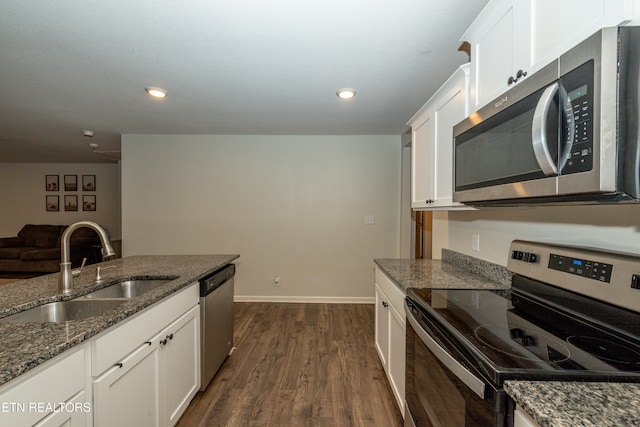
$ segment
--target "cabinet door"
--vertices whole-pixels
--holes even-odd
[[[389,341],[388,304],[387,298],[376,284],[375,289],[376,304],[375,305],[376,309],[375,314],[375,345],[384,368],[387,370],[388,360]]]
[[[472,95],[471,110],[476,110],[501,94],[509,87],[508,78],[514,74],[514,51],[516,47],[514,37],[514,6],[512,0],[494,0],[488,4],[470,28],[463,38],[471,44],[471,77]]]
[[[453,203],[453,126],[464,119],[467,114],[468,104],[468,69],[460,68],[454,74],[441,88],[437,93],[437,97],[433,100],[434,106],[435,139],[434,144],[433,180],[434,198],[433,207],[463,207],[462,203]]]
[[[520,408],[519,404],[514,413],[514,427],[539,427],[538,423]]]
[[[518,3],[516,7],[524,9],[520,14],[525,20],[524,24],[530,28],[529,53],[528,57],[521,58],[522,62],[529,61],[522,66],[528,67],[533,73],[603,27],[616,26],[633,18],[633,8],[629,1],[623,0],[588,0],[551,2],[547,0],[525,0]]]
[[[162,425],[174,425],[187,408],[191,400],[200,387],[200,315],[199,306],[195,306],[163,331],[158,338],[160,354],[161,378],[160,382],[162,409]]]
[[[66,402],[85,391],[85,355],[84,346],[78,350],[72,350],[68,354],[64,353],[26,373],[3,386],[0,393],[0,401],[10,405],[0,410],[0,426],[14,426],[33,425],[41,420],[48,420],[54,409],[59,407],[60,402]]]
[[[404,414],[405,396],[405,356],[406,352],[405,343],[406,339],[405,334],[406,333],[404,316],[401,316],[393,306],[388,307],[389,347],[388,374],[393,391],[402,414]]]
[[[603,27],[619,25],[636,19],[640,10],[627,0],[579,0],[568,1],[530,0],[491,0],[462,37],[472,45],[471,64],[471,91],[473,95],[471,110],[476,110],[500,96],[518,82],[545,66],[563,53]],[[518,77],[518,70],[527,74],[519,77],[515,83],[509,83],[509,77]]]
[[[65,405],[64,410],[60,410],[52,414],[41,421],[34,425],[34,427],[83,427],[88,425],[87,418],[91,413],[91,407],[86,400],[85,392],[83,391],[73,398],[64,404]]]
[[[94,381],[94,427],[129,426],[159,426],[159,410],[159,371],[158,348],[155,343],[150,344],[146,343]]]
[[[412,190],[412,208],[417,209],[423,209],[429,206],[434,197],[433,188],[433,175],[434,149],[434,129],[431,111],[425,111],[412,125],[411,162]]]

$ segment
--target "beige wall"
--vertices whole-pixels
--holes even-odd
[[[449,212],[447,228],[449,243],[451,249],[506,266],[509,244],[514,239],[520,239],[604,248],[626,252],[640,254],[640,205],[595,206],[506,208],[483,209],[477,211]],[[480,235],[480,252],[471,251],[472,236],[475,232]]]
[[[125,256],[137,254],[176,254],[237,253],[241,255],[237,265],[236,295],[238,299],[371,301],[373,294],[373,257],[398,257],[399,247],[401,161],[400,136],[244,136],[124,135],[122,139],[122,187],[123,251]],[[364,225],[365,215],[374,215],[375,225]],[[272,286],[275,274],[281,277],[281,287]]]
[[[118,164],[70,164],[12,163],[1,163],[0,168],[0,237],[15,236],[22,226],[28,223],[37,224],[69,224],[82,220],[89,220],[97,222],[107,228],[113,240],[121,238],[120,206],[120,168]],[[82,194],[95,194],[97,207],[95,212],[81,211]],[[75,212],[65,212],[63,207],[64,195],[78,195],[79,210]],[[96,191],[90,193],[81,191],[82,175],[96,175]],[[47,212],[45,208],[45,195],[58,195],[60,200],[60,212]],[[45,192],[45,175],[59,175],[60,191],[54,192]],[[65,192],[63,185],[65,175],[78,175],[78,192]]]

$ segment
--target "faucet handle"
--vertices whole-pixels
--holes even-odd
[[[86,263],[87,259],[86,256],[83,260],[79,269],[72,270],[72,277],[77,277],[81,274],[82,270]]]
[[[108,266],[103,266],[105,267],[98,266],[96,270],[96,272],[95,281],[98,282],[102,280],[101,273],[104,269],[114,268],[117,266],[115,265],[112,265]]]

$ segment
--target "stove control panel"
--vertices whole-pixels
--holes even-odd
[[[508,252],[507,268],[513,273],[536,280],[634,311],[640,311],[640,253],[625,253],[608,250],[584,247],[557,245],[559,244],[514,240]]]
[[[548,268],[569,273],[603,282],[610,283],[613,265],[605,263],[551,253],[549,259]]]

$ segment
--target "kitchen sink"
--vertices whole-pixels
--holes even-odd
[[[120,281],[101,289],[80,297],[76,298],[76,300],[106,299],[129,299],[139,296],[156,288],[174,279],[168,278],[170,279],[131,279]]]
[[[63,301],[49,303],[21,312],[0,319],[0,322],[11,323],[42,322],[63,322],[68,321],[81,320],[96,316],[108,311],[124,303],[126,300],[118,299],[105,299],[101,300],[79,299]]]

